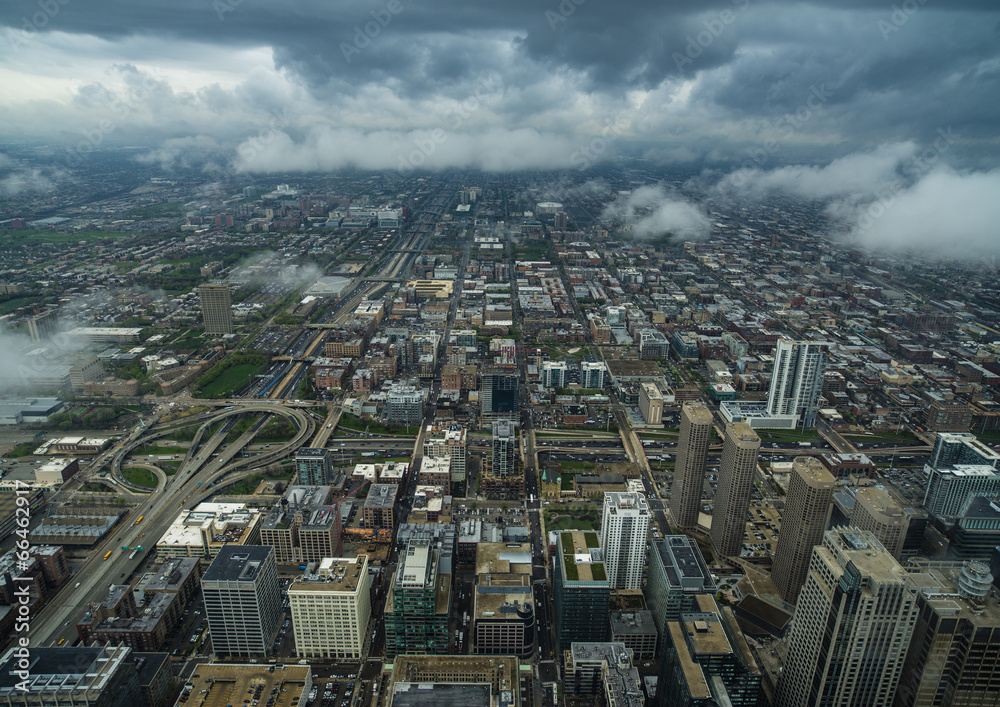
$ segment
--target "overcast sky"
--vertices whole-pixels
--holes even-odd
[[[647,145],[649,156],[669,163],[735,158],[760,168],[746,148],[759,145],[769,166],[789,160],[793,146],[840,156],[896,143],[931,144],[941,129],[953,130],[963,153],[987,161],[996,153],[1000,108],[1000,7],[996,0],[829,0],[813,3],[747,0],[153,0],[4,0],[0,5],[0,137],[58,139],[72,144],[84,138],[161,147],[151,158],[165,163],[242,145],[237,164],[244,170],[327,169],[350,163],[381,168],[398,165],[400,154],[421,166],[467,165],[491,168],[579,166],[629,145]]]

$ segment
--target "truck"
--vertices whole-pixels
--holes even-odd
[[[798,441],[797,446],[801,448],[807,448],[812,447],[812,443],[810,442],[799,442]]]

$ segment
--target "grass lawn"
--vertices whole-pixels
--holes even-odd
[[[181,455],[185,454],[187,450],[181,447],[152,445],[148,445],[132,452],[133,457],[153,455],[172,455],[177,454]]]
[[[36,298],[31,296],[27,296],[23,297],[17,297],[1,302],[0,303],[0,315],[9,313],[19,307],[34,303]]]
[[[125,479],[134,484],[150,488],[155,488],[157,484],[157,479],[153,472],[147,469],[138,467],[123,467],[122,472]]]
[[[577,470],[592,471],[595,467],[595,462],[577,461],[563,461],[559,462],[561,470]]]
[[[550,509],[546,509],[546,518],[545,525],[547,531],[556,530],[600,530],[600,525],[596,510],[581,513],[577,512],[570,514],[564,513]]]
[[[225,397],[248,384],[253,377],[264,370],[267,364],[244,363],[232,366],[224,371],[214,380],[199,391],[200,396],[210,398],[220,398]]]
[[[821,438],[820,434],[815,430],[809,429],[803,430],[782,430],[778,431],[760,430],[756,430],[758,435],[762,441],[778,442],[787,441],[813,441]]]
[[[419,426],[397,427],[386,427],[372,420],[359,418],[348,413],[343,413],[338,424],[338,431],[340,428],[373,434],[400,436],[416,436],[419,432]]]

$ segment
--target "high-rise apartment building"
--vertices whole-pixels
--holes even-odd
[[[675,524],[681,528],[688,529],[693,528],[697,525],[701,502],[707,456],[713,422],[712,413],[703,402],[685,402],[682,407],[677,454],[670,500],[670,511]]]
[[[575,642],[606,642],[609,628],[607,617],[609,612],[610,588],[599,538],[596,532],[565,531],[557,533],[557,544],[553,570],[553,599],[559,658]]]
[[[984,562],[968,561],[964,563],[933,562],[927,567],[918,567],[913,577],[919,585],[917,600],[918,617],[905,659],[893,707],[976,707],[998,703],[998,687],[1000,683],[1000,607],[995,593],[989,590],[992,576]]]
[[[199,292],[205,332],[210,335],[221,335],[233,333],[233,322],[231,294],[228,284],[219,284],[207,283],[199,286]]]
[[[424,404],[427,398],[427,391],[417,386],[398,383],[392,385],[388,391],[386,407],[389,421],[409,426],[419,424],[424,418]]]
[[[493,425],[492,436],[492,473],[494,477],[503,478],[514,475],[516,471],[515,462],[517,451],[516,439],[513,426],[509,420],[499,420]]]
[[[607,368],[605,362],[589,362],[585,361],[580,364],[581,374],[581,386],[586,389],[602,389],[605,384]]]
[[[823,542],[813,550],[807,579],[800,594],[788,640],[787,655],[776,687],[774,707],[852,707],[856,705],[887,707],[892,704],[918,613],[914,581],[872,534],[841,526],[823,534]]]
[[[900,558],[906,538],[911,514],[902,505],[886,488],[878,486],[860,488],[856,494],[854,508],[850,524],[860,530],[872,532],[886,550],[896,559]]]
[[[751,493],[756,472],[760,438],[747,423],[735,422],[727,425],[721,460],[718,489],[715,499],[711,530],[711,537],[715,554],[719,557],[739,556],[742,549]]]
[[[772,580],[783,600],[794,604],[807,575],[813,547],[821,543],[832,511],[832,497],[835,486],[835,479],[819,461],[811,457],[798,457],[793,460],[780,532],[773,559]]]
[[[467,430],[459,423],[454,422],[441,424],[435,424],[427,427],[424,441],[423,456],[428,457],[450,457],[450,463],[451,485],[453,489],[460,485],[464,490],[467,481]]]
[[[608,578],[612,589],[641,589],[651,514],[644,493],[605,492],[604,499],[601,534],[600,538]]]
[[[332,482],[332,463],[331,450],[324,448],[314,448],[304,447],[297,450],[294,458],[296,473],[296,483],[305,486],[322,486]]]
[[[978,440],[972,433],[938,433],[930,457],[927,462],[930,467],[939,468],[944,468],[957,465],[986,465],[996,468],[1000,459],[1000,454]]]
[[[217,655],[246,656],[259,656],[268,654],[281,620],[281,601],[274,548],[269,546],[227,545],[221,549],[201,579],[205,609],[211,633],[213,650]]]
[[[32,341],[38,342],[48,338],[55,333],[57,324],[57,309],[47,309],[41,313],[32,317],[28,321],[28,327],[29,335]]]
[[[410,539],[400,557],[394,580],[385,604],[384,620],[386,636],[385,656],[390,657],[406,653],[443,654],[449,650],[448,622],[451,605],[451,568],[449,559],[446,564],[441,549],[426,539]]]
[[[946,468],[925,467],[927,479],[923,505],[927,512],[939,517],[950,518],[958,517],[973,496],[995,497],[1000,491],[1000,474],[993,466],[981,464],[959,464]]]
[[[361,555],[353,558],[323,558],[315,573],[302,575],[290,584],[287,591],[292,617],[296,651],[298,658],[340,659],[360,659],[371,614],[370,585],[367,556]]]
[[[814,426],[819,407],[819,399],[822,392],[826,359],[827,344],[818,342],[794,341],[783,337],[778,341],[775,353],[774,366],[768,396],[766,409],[768,414],[773,416],[797,415],[803,428]]]
[[[541,376],[541,385],[546,388],[552,389],[565,388],[566,384],[568,369],[568,365],[566,361],[546,361],[542,363]]]

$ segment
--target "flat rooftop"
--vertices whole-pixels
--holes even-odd
[[[271,664],[201,664],[197,665],[190,680],[193,686],[185,707],[222,707],[244,705],[244,699],[251,699],[255,690],[260,689],[260,702],[265,703],[273,693],[283,701],[284,706],[299,705],[307,683],[311,681],[311,666],[287,665],[271,670]]]
[[[300,591],[314,592],[318,591],[331,592],[355,592],[361,583],[365,581],[367,574],[367,555],[360,555],[354,558],[325,558],[321,561],[314,574],[304,573],[287,587],[289,592]]]
[[[226,545],[219,552],[203,576],[203,582],[223,581],[228,582],[237,581],[254,582],[259,574],[260,568],[270,557],[274,558],[274,548],[270,546]]]
[[[464,683],[460,684],[436,683],[417,683],[403,682],[393,685],[392,707],[493,707],[491,686],[487,684]]]

